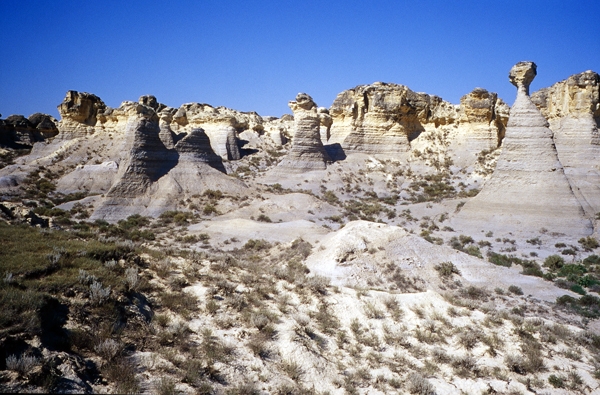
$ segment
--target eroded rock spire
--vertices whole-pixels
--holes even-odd
[[[454,220],[454,224],[459,228],[474,227],[508,233],[518,231],[529,233],[536,233],[544,229],[576,236],[592,234],[591,221],[585,217],[584,211],[576,198],[566,177],[558,157],[551,130],[547,121],[531,100],[528,93],[530,84],[536,74],[536,65],[532,62],[519,62],[510,70],[509,79],[518,89],[516,101],[511,109],[501,153],[495,171],[480,193],[472,200],[468,202]]]

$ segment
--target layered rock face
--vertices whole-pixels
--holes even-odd
[[[21,115],[11,115],[4,120],[0,119],[0,144],[12,146],[12,145],[30,147],[36,142],[51,138],[58,134],[57,124],[57,120],[49,115],[40,113],[36,113],[26,118]]]
[[[324,170],[332,160],[326,151],[321,139],[321,118],[322,116],[312,98],[308,95],[304,93],[299,93],[296,97],[296,101],[290,101],[289,105],[294,114],[294,128],[295,130],[291,149],[287,155],[277,167],[278,171],[296,172],[294,173],[316,170]]]
[[[518,231],[528,233],[537,233],[541,228],[571,235],[587,235],[592,233],[592,224],[585,216],[582,208],[572,191],[557,154],[549,124],[531,100],[529,96],[529,86],[536,74],[536,65],[532,62],[520,62],[511,69],[509,79],[518,89],[517,98],[511,110],[503,145],[503,149],[493,174],[480,193],[466,204],[453,222],[459,226],[476,226],[482,229],[491,229],[503,232]]]
[[[177,109],[169,107],[157,101],[156,97],[149,95],[141,96],[138,102],[128,101],[123,102],[119,107],[114,109],[105,105],[98,97],[92,94],[69,91],[65,99],[58,108],[62,118],[59,127],[61,138],[68,139],[88,136],[98,132],[123,134],[131,117],[143,116],[160,123],[161,137],[167,147],[173,148],[177,135],[181,137],[196,128],[203,128],[210,140],[213,150],[224,159],[231,160],[241,159],[241,154],[238,144],[238,133],[249,129],[263,133],[263,118],[254,112],[245,113],[222,107],[215,108],[207,104],[191,103],[185,104]]]
[[[181,106],[173,116],[173,123],[171,126],[176,133],[186,132],[194,128],[202,128],[206,133],[210,140],[213,150],[224,159],[229,160],[236,160],[241,158],[241,153],[238,144],[237,134],[245,130],[253,130],[259,132],[263,132],[263,118],[254,112],[245,113],[222,107],[215,108],[207,104],[189,103]]]
[[[588,214],[592,215],[600,211],[600,134],[598,130],[600,123],[600,77],[597,73],[589,71],[571,76],[566,80],[559,82],[548,88],[544,88],[532,94],[532,100],[549,122],[554,134],[554,139],[561,163],[577,197]]]
[[[123,160],[118,173],[118,180],[110,189],[107,196],[112,197],[136,197],[144,194],[150,185],[164,175],[176,164],[177,159],[175,151],[166,149],[159,137],[159,129],[157,124],[146,118],[132,118],[126,129],[126,146],[130,147],[128,154]]]
[[[424,131],[443,134],[448,138],[448,146],[451,150],[464,151],[472,156],[483,150],[497,148],[501,142],[508,117],[508,108],[494,93],[478,88],[461,99],[461,106],[453,105],[436,96],[413,92],[407,86],[378,82],[371,85],[362,85],[343,92],[338,95],[330,109],[332,120],[330,143],[340,143],[346,153],[364,153],[397,156],[416,148],[421,149],[430,143],[420,143],[419,138]]]
[[[420,121],[427,118],[429,110],[429,95],[419,94],[413,92],[405,86],[378,82],[368,86],[359,86],[341,93],[336,98],[330,109],[333,122],[331,130],[331,141],[340,143],[346,153],[358,152],[376,154],[394,154],[411,150],[409,140],[415,138],[424,129]]]
[[[61,117],[59,128],[62,134],[67,134],[71,136],[82,136],[88,134],[94,133],[94,127],[97,121],[97,114],[106,110],[108,108],[101,99],[97,96],[89,93],[73,91],[72,90],[67,92],[66,96],[62,103],[57,107]]]

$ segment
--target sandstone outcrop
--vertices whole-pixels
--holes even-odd
[[[288,154],[277,167],[278,171],[285,171],[298,173],[315,170],[324,170],[332,160],[323,145],[321,138],[321,118],[323,113],[319,113],[316,105],[311,97],[304,93],[299,93],[296,97],[296,101],[290,101],[289,105],[294,114],[294,128],[295,130],[291,148]]]
[[[520,62],[511,69],[509,79],[518,89],[517,98],[511,110],[503,145],[503,149],[491,178],[476,197],[469,201],[454,220],[455,225],[462,227],[471,225],[483,229],[504,232],[514,232],[535,233],[544,228],[551,231],[573,235],[587,235],[592,233],[591,223],[585,216],[582,208],[572,191],[557,154],[549,124],[528,96],[529,86],[536,74],[536,65],[532,62]]]
[[[584,208],[590,216],[600,211],[600,134],[598,130],[600,123],[600,76],[591,70],[572,76],[547,88],[542,89],[532,94],[532,100],[549,122],[554,134],[554,139],[561,163],[577,197]]]

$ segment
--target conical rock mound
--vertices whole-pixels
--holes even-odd
[[[576,198],[566,177],[556,151],[552,132],[547,121],[530,99],[528,88],[536,73],[536,65],[532,62],[520,62],[512,68],[509,77],[511,81],[518,89],[517,99],[511,109],[502,151],[493,175],[477,196],[467,203],[453,221],[457,228],[475,227],[479,230],[492,230],[506,233],[511,232],[536,233],[543,229],[576,236],[591,234],[593,229],[590,220],[585,217],[583,209]]]

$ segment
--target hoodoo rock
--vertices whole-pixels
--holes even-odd
[[[278,171],[286,171],[298,173],[315,170],[324,170],[332,160],[326,151],[321,139],[321,115],[318,110],[316,105],[311,97],[304,93],[299,93],[296,97],[296,101],[290,101],[288,104],[294,114],[294,136],[292,142],[292,147],[288,154],[277,167]]]
[[[598,129],[600,124],[600,76],[591,70],[572,76],[547,88],[542,89],[532,94],[532,100],[550,123],[550,127],[554,133],[554,138],[559,158],[576,195],[583,207],[590,216],[600,211],[600,134]]]
[[[474,226],[488,230],[494,230],[505,233],[519,231],[526,233],[537,233],[543,228],[556,232],[577,236],[591,234],[593,229],[590,220],[585,217],[584,211],[573,193],[558,157],[549,124],[528,96],[529,86],[536,74],[536,65],[532,62],[520,62],[510,70],[509,79],[518,89],[516,101],[511,109],[502,151],[492,176],[477,196],[468,202],[454,220],[454,224],[458,227]]]

